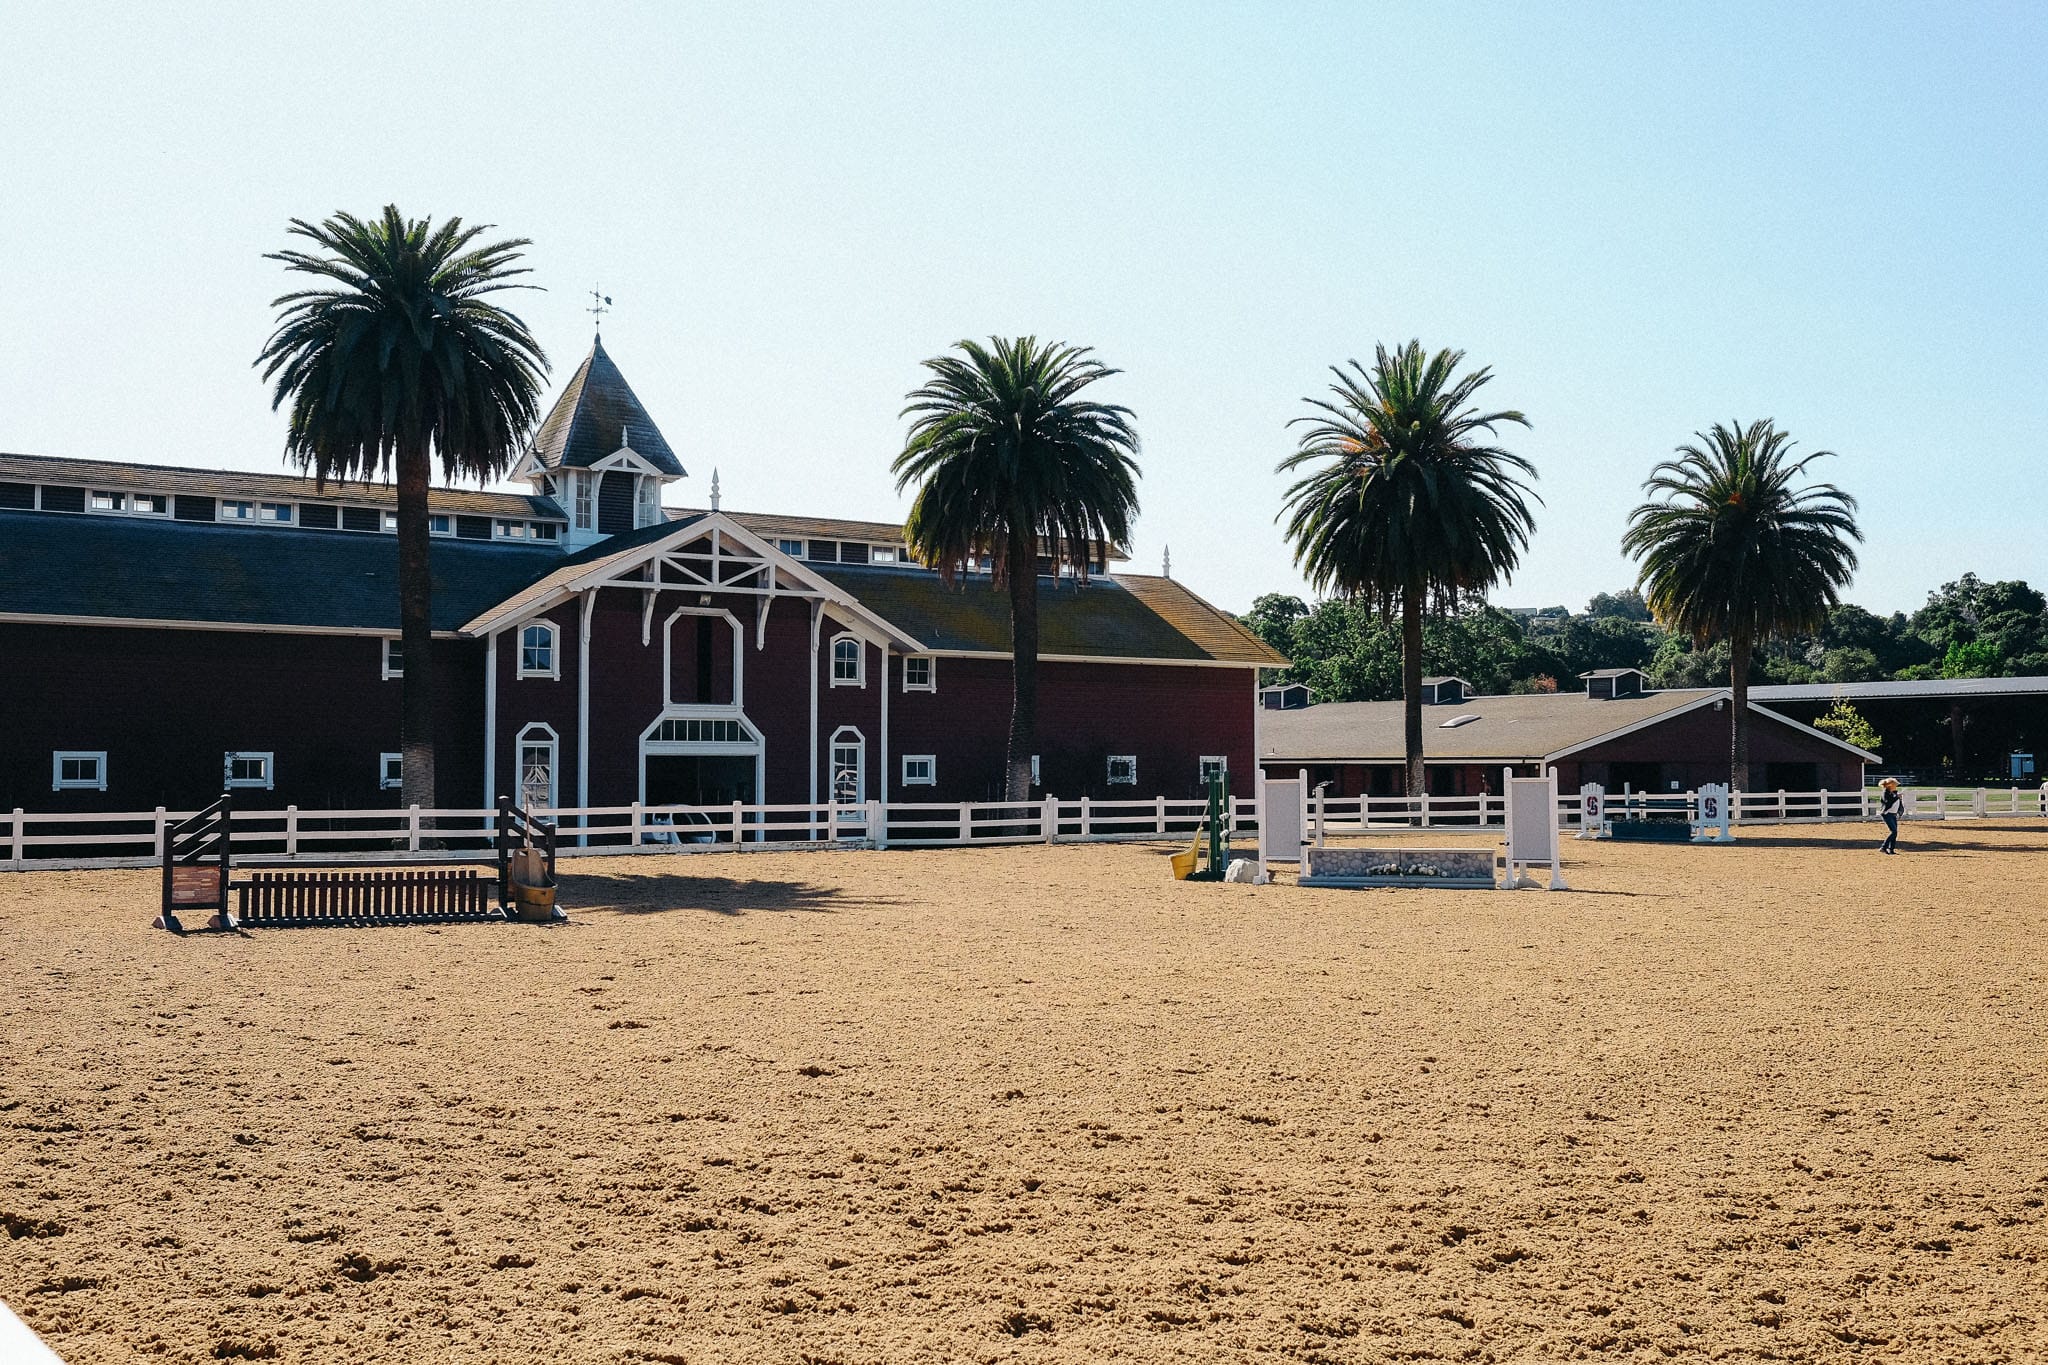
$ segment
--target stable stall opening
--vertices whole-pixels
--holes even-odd
[[[646,760],[646,803],[650,805],[678,805],[701,806],[757,803],[756,760],[750,756],[649,755]]]

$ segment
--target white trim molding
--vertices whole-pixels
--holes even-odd
[[[744,706],[744,626],[732,611],[714,607],[682,606],[675,609],[662,624],[663,668],[663,701],[666,708],[674,708],[685,704],[676,702],[673,693],[673,626],[683,617],[714,619],[722,618],[728,623],[732,634],[731,698],[730,703],[716,703],[707,698],[700,698],[697,704],[702,706],[729,705],[736,709]]]
[[[865,735],[855,726],[841,726],[833,732],[828,742],[827,754],[830,776],[829,800],[843,804],[845,800],[840,791],[839,774],[841,770],[837,762],[837,751],[847,748],[854,749],[858,755],[854,770],[856,791],[852,801],[862,802],[866,801],[867,753]]]
[[[102,791],[107,790],[107,751],[75,751],[57,750],[52,754],[52,791],[84,789]],[[67,775],[67,764],[72,766],[72,771]]]

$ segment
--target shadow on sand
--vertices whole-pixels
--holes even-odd
[[[609,913],[636,915],[693,911],[732,916],[758,911],[830,913],[846,908],[900,904],[898,899],[849,894],[838,888],[794,881],[682,875],[677,873],[632,874],[561,871],[561,901],[572,917]]]

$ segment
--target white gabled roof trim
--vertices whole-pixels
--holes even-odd
[[[710,512],[686,521],[674,522],[670,533],[645,542],[634,550],[601,557],[584,572],[557,585],[547,596],[520,604],[514,609],[495,608],[471,622],[465,632],[472,635],[495,631],[506,617],[539,614],[585,590],[606,586],[688,592],[717,592],[716,587],[698,587],[653,581],[618,580],[618,574],[645,565],[673,549],[677,542],[697,539],[710,532],[722,533],[775,567],[778,575],[791,579],[812,594],[853,615],[906,652],[927,652],[915,638],[867,608],[854,597],[720,512]]]

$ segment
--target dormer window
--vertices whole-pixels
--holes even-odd
[[[218,519],[222,521],[238,521],[253,520],[255,515],[255,504],[246,501],[224,500],[218,505]]]
[[[290,523],[293,519],[293,510],[290,504],[260,503],[257,507],[256,518],[261,521],[276,523]]]
[[[451,519],[447,514],[429,514],[429,526],[430,534],[442,536],[450,535],[454,532]]]
[[[171,514],[171,501],[167,495],[155,494],[135,494],[130,496],[130,510],[134,515],[167,516]]]

